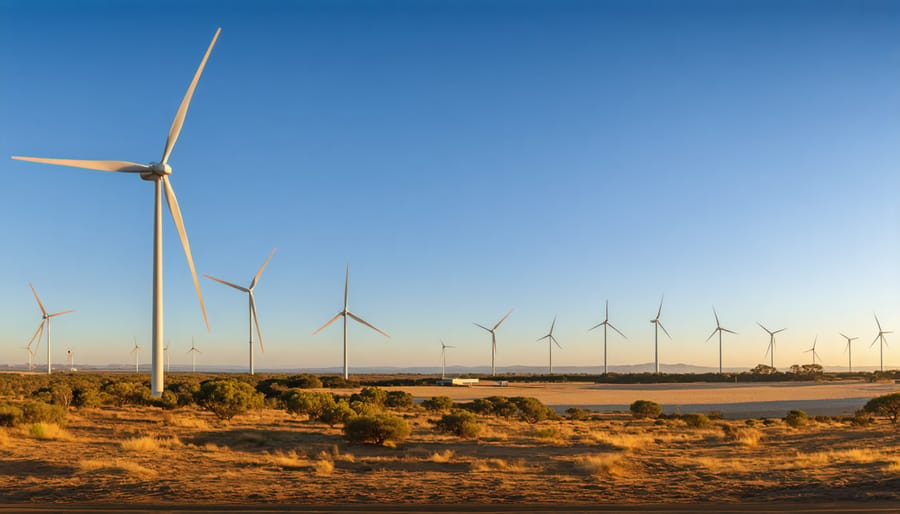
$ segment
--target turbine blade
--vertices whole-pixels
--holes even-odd
[[[719,328],[725,332],[737,335],[737,333],[731,330],[723,328]]]
[[[250,306],[258,337],[261,352],[264,353],[264,347],[257,315],[254,296],[253,296],[252,291],[249,295]]]
[[[43,329],[44,323],[47,321],[42,319],[42,320],[32,337],[29,341],[27,345],[27,347],[31,347],[30,346],[38,336],[39,331],[41,334]],[[40,341],[38,341],[39,345]]]
[[[207,61],[221,31],[221,28],[218,28],[197,70],[179,107],[170,129],[161,161],[162,164],[166,164],[173,148],[178,138],[183,125],[186,114],[196,87]]]
[[[331,324],[345,314],[342,310],[336,316],[331,319],[326,323],[311,334],[311,336],[313,336]]]
[[[59,312],[53,314],[49,314],[48,317],[53,317],[69,313],[74,312],[76,311],[74,310],[69,310],[65,311]]]
[[[30,287],[37,302],[42,313],[45,317],[47,313],[38,296],[35,289],[31,283],[29,281],[29,287]]]
[[[720,322],[718,317],[717,314],[716,309],[713,307],[714,314],[716,322],[717,327],[721,326],[720,325]]]
[[[510,309],[510,311],[499,321],[497,323],[493,328],[493,330],[496,330],[510,315],[513,311],[515,309]]]
[[[349,264],[346,265],[345,278],[344,305],[344,309],[346,312],[348,308],[349,288]]]
[[[548,335],[543,336],[535,340],[538,342],[543,340],[546,339],[550,338],[551,337],[548,333]]]
[[[558,348],[562,349],[562,348],[558,341],[555,337],[551,336],[551,340]]]
[[[705,341],[706,342],[707,342],[719,331],[718,327],[717,329],[714,329],[710,335]]]
[[[608,326],[614,330],[616,332],[620,334],[623,338],[628,339],[624,334],[610,323],[606,322]]]
[[[671,336],[670,335],[662,324],[661,322],[657,321],[658,326],[662,329],[667,336],[671,339]]]
[[[168,177],[164,176],[162,180],[165,190],[168,206],[183,246],[202,311],[204,321],[208,332],[210,331],[208,319],[199,283],[197,276],[187,235],[185,229],[181,212],[175,194]]]
[[[103,171],[114,172],[138,173],[150,170],[149,166],[141,164],[125,161],[97,160],[53,159],[55,158],[42,158],[18,156],[12,156],[11,158],[17,160],[80,168]]]
[[[588,332],[593,330],[597,328],[606,324],[606,321],[604,321],[588,329]]]
[[[877,318],[877,314],[873,312],[873,315],[876,321],[879,331],[880,332],[882,331],[882,327],[881,327],[879,319]]]
[[[482,325],[477,323],[472,323],[475,325],[489,332],[492,332],[492,330]]]
[[[656,318],[658,320],[661,315],[661,309],[663,304],[664,296],[664,294],[661,298],[661,299],[658,311]]]
[[[246,293],[250,293],[250,289],[240,286],[209,275],[204,273],[203,276],[210,279],[231,287]]]
[[[782,329],[777,330],[773,332],[770,333],[773,335],[782,332],[785,330],[786,330],[786,328],[782,328]]]
[[[39,349],[40,349],[41,343],[43,339],[43,333],[45,326],[47,322],[46,320],[43,320],[39,327],[39,332],[37,340],[37,344],[35,346],[34,351],[36,354]]]
[[[756,323],[765,331],[771,334],[771,330],[770,332],[765,326],[758,322]]]
[[[250,289],[253,289],[258,281],[259,278],[273,256],[277,249],[277,248],[272,250],[272,251],[264,263],[258,271],[251,282]]]
[[[386,337],[390,338],[391,336],[377,328],[372,325],[361,318],[350,312],[346,313],[353,319],[365,325],[383,335]]]
[[[549,333],[552,334],[555,327],[555,323],[557,318],[555,315],[553,322],[552,321],[551,327]]]

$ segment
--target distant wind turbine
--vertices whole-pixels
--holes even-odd
[[[74,351],[70,348],[67,347],[67,360],[69,368],[69,372],[74,371]]]
[[[130,353],[134,354],[135,358],[135,369],[136,373],[139,372],[139,355],[142,350],[142,348],[136,343],[136,339],[135,337],[134,346]]]
[[[196,354],[198,354],[202,353],[199,349],[195,347],[194,340],[193,336],[192,339],[192,344],[191,348],[187,353],[191,354],[192,364],[192,373],[196,373],[196,368],[195,364]]]
[[[552,323],[548,334],[536,340],[539,341],[548,339],[549,357],[549,369],[548,374],[552,374],[552,349],[554,343],[557,347],[561,349],[561,346],[553,335],[553,331],[555,326],[556,316],[555,316]]]
[[[885,331],[880,324],[880,322],[876,314],[873,313],[878,327],[878,333],[874,341],[870,345],[870,349],[877,342],[881,341],[879,345],[880,351],[880,371],[883,372],[884,371],[883,358],[883,350],[886,345],[887,347],[886,339],[883,335],[893,333],[892,331]]]
[[[821,360],[816,351],[817,338],[817,334],[814,340],[814,341],[814,342],[811,348],[807,350],[804,351],[804,353],[811,353],[812,355],[813,362],[811,363],[814,365],[816,364],[816,360],[817,356]]]
[[[455,346],[445,344],[443,340],[440,340],[441,344],[442,352],[441,350],[442,368],[442,379],[445,379],[446,357],[446,348],[455,348]]]
[[[607,347],[607,327],[611,328],[622,336],[623,338],[628,339],[626,336],[609,322],[608,309],[608,300],[606,300],[605,309],[605,317],[604,321],[590,328],[588,331],[591,331],[603,325],[604,344],[603,348],[604,360],[604,374],[608,374]]]
[[[348,317],[372,329],[390,339],[390,335],[373,326],[358,316],[349,311],[348,305],[349,287],[349,265],[346,266],[344,304],[343,310],[341,311],[330,320],[318,329],[312,333],[313,336],[331,324],[339,318],[343,318],[343,376],[346,381],[349,377],[348,358],[347,326],[348,324],[347,319]]]
[[[723,328],[720,323],[717,313],[713,306],[714,315],[716,322],[716,328],[710,335],[707,339],[707,343],[718,331],[719,339],[719,374],[722,374],[723,370],[722,363],[722,333],[727,332],[732,334],[736,334],[736,332]]]
[[[658,329],[661,328],[667,336],[671,339],[671,337],[667,331],[661,323],[660,319],[662,304],[663,306],[664,294],[661,299],[657,315],[654,319],[650,320],[650,324],[654,324],[654,342],[655,364],[655,373],[659,374],[660,370],[658,352]]]
[[[492,342],[492,350],[491,355],[492,359],[491,366],[491,375],[494,376],[496,375],[495,366],[496,342],[496,331],[499,327],[510,315],[514,309],[511,309],[506,315],[491,328],[489,328],[477,323],[473,324],[485,330],[491,334]]]
[[[52,370],[51,355],[51,342],[50,323],[52,318],[58,316],[68,313],[74,312],[74,310],[70,310],[49,314],[46,311],[33,285],[29,283],[31,289],[42,314],[42,320],[38,328],[32,337],[28,344],[29,348],[36,339],[35,352],[36,353],[40,345],[44,328],[46,325],[47,337],[47,374],[51,374]]]
[[[22,347],[22,349],[25,349],[27,353],[28,359],[28,370],[32,372],[33,366],[33,362],[35,353],[34,352],[29,345]]]
[[[165,189],[166,199],[186,256],[207,330],[209,326],[198,279],[196,274],[189,243],[180,208],[173,189],[168,178],[172,171],[168,161],[180,133],[194,92],[207,61],[220,33],[218,28],[183,98],[170,128],[161,159],[158,163],[141,164],[123,161],[54,159],[15,156],[11,157],[18,160],[112,172],[140,174],[141,179],[154,182],[153,287],[152,298],[152,357],[151,394],[156,397],[161,396],[164,386],[163,351],[163,291],[162,274],[163,266],[162,243],[162,205],[161,200],[162,190]]]
[[[172,341],[168,341],[163,349],[164,357],[165,372],[168,373],[170,372],[170,368],[169,347]]]
[[[257,316],[253,291],[258,282],[259,278],[277,249],[273,249],[269,256],[260,268],[247,288],[243,287],[206,274],[203,275],[210,279],[231,287],[248,294],[249,303],[249,371],[250,375],[254,375],[253,333],[253,326],[255,324],[260,347],[260,351],[264,353],[264,348],[259,326],[258,318]]]
[[[770,356],[770,366],[774,369],[774,361],[775,339],[776,334],[786,330],[786,327],[778,330],[772,331],[765,327],[761,323],[757,322],[760,327],[770,335],[770,341],[767,349],[766,354]]]
[[[852,341],[858,339],[858,337],[850,337],[842,333],[839,334],[847,340],[847,344],[845,350],[848,354],[848,372],[852,372],[852,360],[851,345]]]

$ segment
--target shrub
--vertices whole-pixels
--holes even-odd
[[[436,429],[440,432],[445,433],[449,433],[466,438],[474,438],[478,436],[482,429],[477,420],[476,415],[471,412],[463,410],[454,410],[453,412],[443,415],[435,424]]]
[[[0,405],[0,425],[7,426],[15,426],[22,423],[23,413],[21,407],[12,403],[6,402],[1,404]]]
[[[108,401],[117,406],[130,405],[149,405],[153,403],[153,398],[150,389],[145,385],[140,383],[123,381],[121,382],[109,382],[103,387],[102,391],[107,394]]]
[[[900,417],[900,392],[896,392],[874,398],[868,401],[863,408],[864,411],[875,415],[887,417],[893,424],[897,424]]]
[[[319,378],[325,388],[351,388],[358,387],[359,383],[355,381],[345,379],[340,376],[324,376]]]
[[[706,415],[699,413],[688,413],[680,416],[680,419],[686,423],[688,427],[695,428],[707,428],[712,425],[711,421]]]
[[[871,414],[870,414],[863,409],[860,409],[855,412],[853,416],[849,418],[849,422],[854,426],[864,427],[869,425],[873,423],[874,419]]]
[[[78,408],[91,408],[99,406],[102,402],[100,392],[98,387],[83,386],[73,389],[72,405]]]
[[[27,401],[20,404],[23,413],[22,422],[27,423],[38,423],[63,424],[66,417],[66,409],[59,405],[51,405],[41,402],[31,401]]]
[[[805,411],[801,410],[791,410],[784,419],[785,423],[794,428],[798,428],[807,425],[809,422],[809,416]]]
[[[388,391],[384,403],[386,407],[398,409],[407,409],[413,406],[413,397],[410,393],[403,391]]]
[[[437,412],[449,410],[453,407],[454,402],[450,397],[444,396],[437,396],[423,401],[421,406],[430,411]]]
[[[351,418],[345,423],[343,431],[345,440],[352,443],[370,443],[383,446],[387,441],[399,442],[405,439],[410,433],[410,427],[404,419],[397,416],[386,414],[379,414],[372,416],[359,416]]]
[[[349,401],[350,408],[358,415],[365,416],[372,416],[383,413],[383,409],[381,405],[358,400]]]
[[[569,420],[587,420],[590,416],[590,411],[582,408],[572,407],[565,410],[565,412]]]
[[[528,397],[516,398],[511,399],[518,409],[519,416],[522,420],[532,424],[547,419],[556,419],[558,417],[554,411],[535,398]]]
[[[211,411],[218,417],[225,420],[231,419],[236,415],[243,414],[254,408],[262,408],[264,396],[257,392],[254,387],[249,384],[232,379],[216,379],[203,382],[196,396],[196,401],[201,408]]]
[[[630,405],[630,411],[635,419],[654,418],[659,417],[662,412],[661,406],[655,402],[643,400],[637,400]]]
[[[333,395],[327,392],[312,392],[304,391],[295,388],[287,391],[282,395],[281,400],[285,408],[289,413],[297,415],[307,415],[311,419],[316,419],[320,417],[327,408],[335,403]]]
[[[197,380],[184,379],[186,380],[177,381],[170,383],[166,389],[171,391],[176,397],[178,406],[187,406],[195,404],[195,397],[200,389],[200,382]]]
[[[351,404],[355,401],[359,401],[372,404],[379,406],[384,406],[388,396],[387,391],[377,387],[363,387],[359,393],[351,395]]]
[[[300,374],[302,375],[293,376],[287,379],[285,385],[289,388],[298,388],[302,389],[323,388],[323,381],[316,376],[309,374]]]
[[[322,413],[319,415],[318,420],[327,424],[332,427],[336,424],[341,423],[346,423],[347,420],[356,415],[355,411],[349,405],[346,400],[341,400],[325,407]]]

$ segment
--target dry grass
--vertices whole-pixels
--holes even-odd
[[[143,437],[131,438],[121,442],[122,449],[132,451],[140,451],[145,452],[152,451],[156,451],[163,448],[169,449],[181,447],[183,444],[177,437],[159,438],[145,436]]]
[[[887,465],[883,467],[883,471],[887,473],[895,473],[900,474],[900,457],[894,457],[889,461]]]
[[[39,439],[48,440],[73,441],[75,438],[68,432],[55,423],[48,423],[40,422],[24,426],[24,430],[26,434]]]
[[[747,447],[753,448],[758,446],[763,436],[762,432],[754,428],[748,427],[740,427],[736,428],[732,428],[725,433],[726,440],[732,441]]]
[[[854,448],[854,449],[807,453],[797,452],[794,458],[786,464],[787,469],[805,469],[826,466],[831,466],[847,464],[869,464],[879,462],[887,462],[895,457],[896,449],[889,452],[868,448]]]
[[[317,475],[330,475],[334,470],[335,466],[333,461],[329,459],[320,459],[314,464],[314,468]]]
[[[6,429],[0,428],[0,448],[4,448],[8,446],[10,442],[8,433]]]
[[[434,452],[427,460],[431,462],[440,463],[447,463],[452,461],[455,456],[455,451],[448,449],[441,452]]]
[[[311,466],[311,462],[304,456],[298,455],[295,451],[291,450],[290,452],[285,453],[281,451],[276,451],[275,453],[266,455],[266,461],[270,463],[274,464],[283,468],[299,468]]]
[[[510,473],[519,473],[527,471],[523,458],[510,461],[498,458],[488,458],[486,459],[480,459],[473,461],[470,465],[471,472],[494,472],[496,471]]]
[[[654,443],[655,439],[651,434],[645,433],[621,433],[599,432],[591,432],[588,437],[595,443],[600,444],[604,444],[611,447],[624,450],[633,450],[639,448],[644,448]]]
[[[162,419],[163,425],[168,426],[182,428],[187,428],[199,430],[208,430],[210,427],[206,420],[199,418],[194,415],[186,414],[178,414],[169,412],[165,412]]]
[[[614,477],[623,477],[628,475],[628,469],[627,462],[624,456],[620,454],[599,454],[579,457],[575,461],[578,468],[593,476]]]
[[[78,461],[77,466],[81,472],[108,471],[122,473],[128,476],[145,479],[149,479],[157,476],[157,471],[140,465],[134,462],[121,459],[83,459]]]

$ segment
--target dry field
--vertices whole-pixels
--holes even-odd
[[[303,503],[310,504],[377,503],[465,504],[506,503],[576,504],[684,502],[851,501],[869,500],[900,501],[900,430],[882,420],[868,428],[827,421],[796,429],[779,422],[731,420],[708,429],[690,429],[681,420],[635,421],[624,415],[607,414],[590,421],[551,421],[534,424],[486,417],[479,420],[486,428],[476,441],[436,433],[429,420],[439,417],[418,409],[403,414],[414,428],[410,438],[393,448],[345,444],[340,429],[290,416],[282,411],[264,410],[223,422],[208,413],[191,409],[168,411],[148,407],[108,408],[73,410],[65,427],[48,426],[0,429],[0,496],[8,503],[22,503],[209,504]],[[645,390],[631,393],[630,399],[656,399]],[[479,395],[520,393],[487,389]],[[453,390],[453,394],[470,394],[476,390]],[[419,388],[402,388],[419,395]]]

